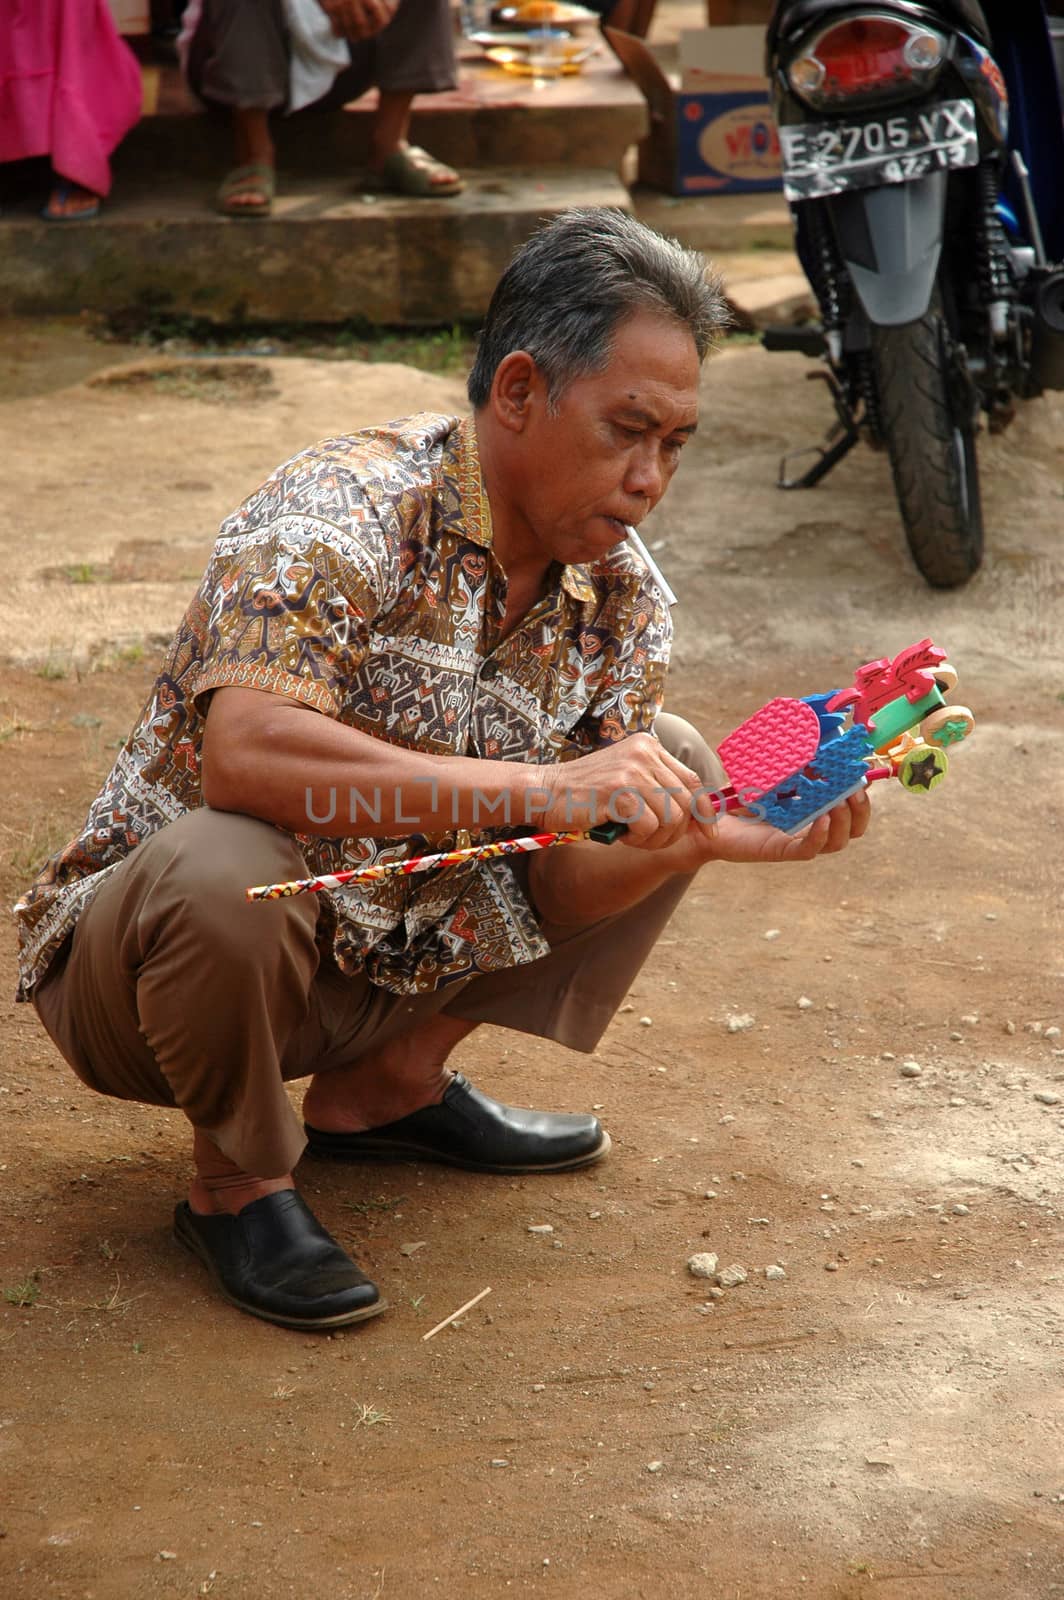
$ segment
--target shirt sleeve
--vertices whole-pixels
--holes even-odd
[[[371,506],[364,504],[341,525],[289,502],[280,514],[233,534],[224,526],[200,593],[200,666],[190,692],[201,714],[212,691],[221,687],[247,687],[286,696],[336,718],[340,713],[346,689],[370,652],[374,621],[395,593],[398,542]]]

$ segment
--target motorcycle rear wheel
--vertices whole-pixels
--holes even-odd
[[[975,441],[975,418],[950,387],[947,376],[948,334],[937,295],[923,319],[905,325],[872,328],[872,348],[882,414],[882,429],[890,459],[895,489],[907,540],[916,565],[930,586],[946,589],[964,585],[980,567],[985,546]]]

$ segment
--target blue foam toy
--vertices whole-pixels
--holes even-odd
[[[867,758],[875,747],[864,725],[856,724],[842,734],[826,740],[807,767],[759,798],[749,809],[756,816],[789,835],[808,825],[865,784],[868,770]],[[831,696],[816,696],[811,699],[827,699]]]
[[[821,731],[821,743],[838,735],[846,718],[845,711],[827,711],[827,704],[842,691],[834,690],[828,692],[801,697],[805,703],[811,707],[817,716]]]

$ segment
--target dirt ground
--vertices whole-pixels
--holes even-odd
[[[1061,843],[1064,727],[1062,397],[1028,405],[1009,434],[982,445],[989,546],[986,568],[962,594],[931,594],[907,562],[883,460],[857,452],[815,493],[784,496],[773,487],[780,453],[818,438],[829,412],[803,361],[737,346],[707,368],[704,423],[648,536],[681,598],[670,701],[716,741],[769,697],[838,687],[858,663],[930,634],[947,647],[980,726],[933,797],[877,785],[875,827],[857,849],[807,867],[704,870],[596,1055],[587,1059],[501,1031],[480,1031],[461,1048],[460,1065],[483,1088],[515,1103],[599,1110],[615,1141],[609,1163],[583,1174],[509,1181],[409,1165],[350,1169],[305,1162],[298,1177],[314,1209],[383,1286],[391,1313],[361,1328],[314,1339],[255,1322],[222,1304],[168,1230],[187,1177],[186,1133],[177,1115],[95,1098],[78,1084],[14,993],[14,935],[0,934],[0,1594],[80,1600],[213,1596],[218,1600],[472,1600],[511,1592],[611,1600],[1045,1600],[1064,1593],[1064,1036]],[[222,517],[278,461],[321,435],[418,408],[460,406],[460,384],[406,369],[262,359],[99,382],[99,366],[143,359],[66,328],[7,328],[0,340],[5,625],[0,693],[0,892],[12,902],[39,858],[71,834],[139,706]],[[685,1265],[697,1250],[746,1268],[747,1281],[713,1299]],[[488,1285],[493,1293],[428,1343],[427,1329]]]

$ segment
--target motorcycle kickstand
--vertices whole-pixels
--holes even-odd
[[[784,490],[810,489],[819,483],[850,451],[860,441],[857,421],[832,372],[820,369],[806,374],[807,379],[823,381],[828,385],[836,414],[836,420],[828,431],[824,444],[811,446],[785,454],[781,460],[777,487]],[[788,477],[788,463],[814,453],[818,458],[801,476]]]

